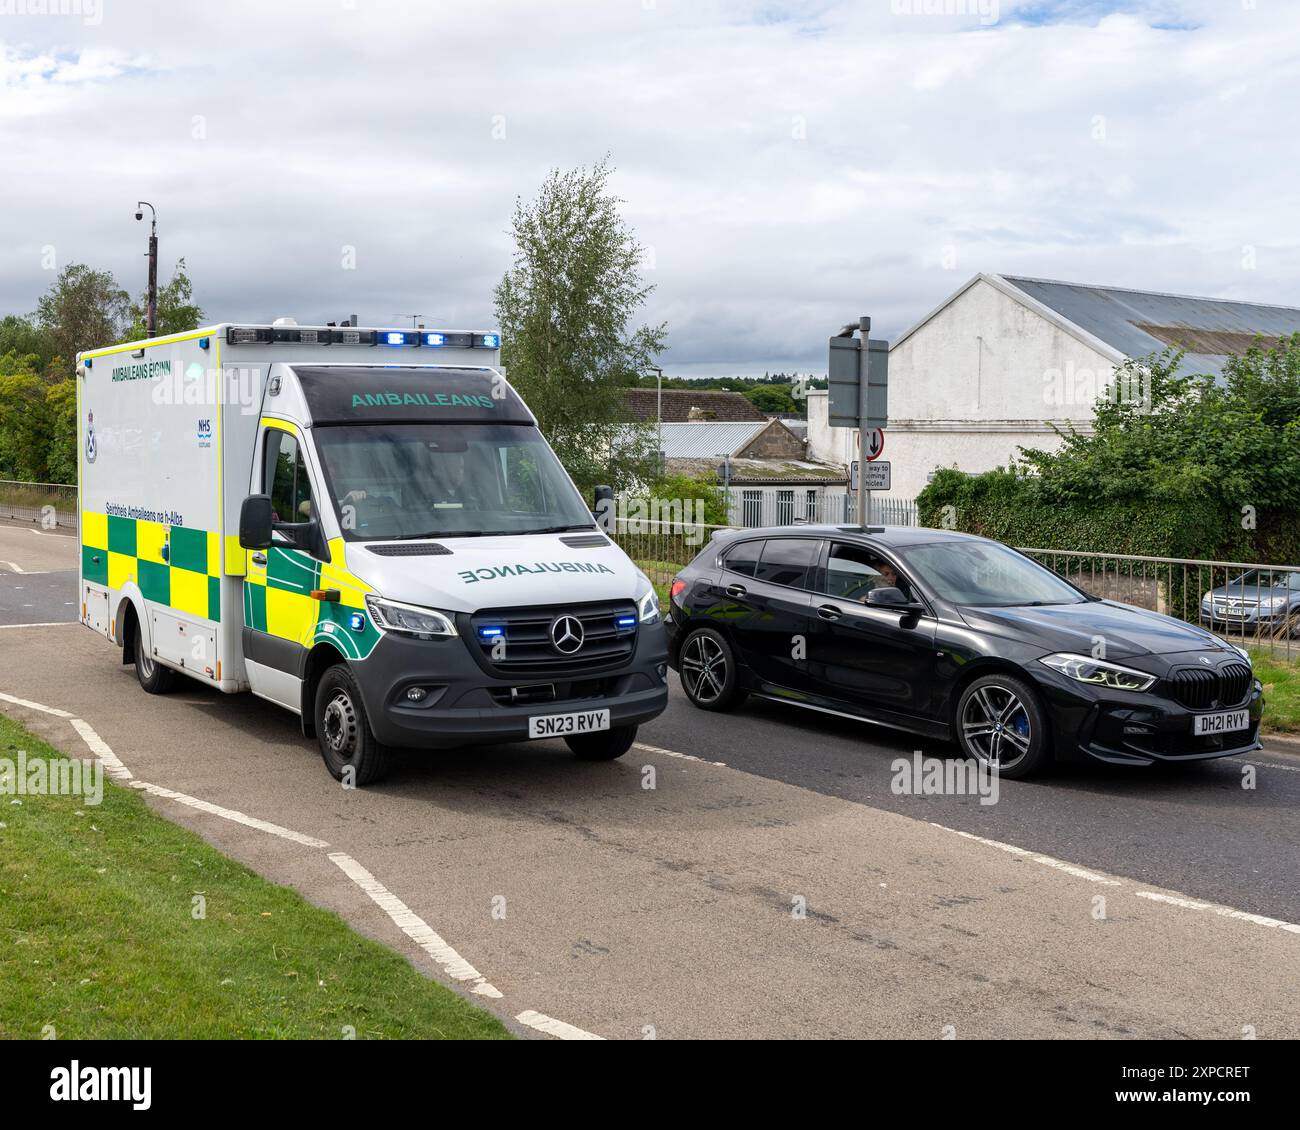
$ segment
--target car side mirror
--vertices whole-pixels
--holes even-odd
[[[270,496],[265,494],[247,496],[241,507],[239,531],[240,547],[247,549],[265,549],[271,546],[273,529],[273,511]]]

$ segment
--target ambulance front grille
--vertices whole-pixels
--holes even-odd
[[[562,605],[522,609],[485,610],[466,618],[462,631],[467,632],[469,644],[489,671],[507,677],[575,674],[614,668],[629,660],[635,649],[637,633],[636,607],[631,601],[609,601],[576,605]],[[582,626],[582,644],[568,655],[556,646],[552,628],[563,617],[574,617]]]

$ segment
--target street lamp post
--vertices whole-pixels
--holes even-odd
[[[655,366],[648,366],[648,368],[655,372],[657,377],[657,414],[658,446],[661,461],[663,459],[662,426],[663,422],[662,415],[662,386],[663,372],[662,368]]]
[[[143,218],[142,207],[149,206],[151,213],[151,228],[148,255],[149,260],[147,302],[147,319],[146,336],[152,339],[156,334],[157,300],[157,276],[158,246],[156,216],[156,211],[151,203],[144,201],[138,201],[134,219],[140,222]]]

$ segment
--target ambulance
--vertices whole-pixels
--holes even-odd
[[[643,572],[605,535],[500,368],[500,337],[495,333],[300,325],[281,318],[270,325],[230,324],[85,352],[77,358],[81,622],[116,645],[148,694],[164,694],[185,677],[224,693],[251,692],[300,716],[302,734],[316,739],[329,772],[348,785],[378,781],[398,747],[430,749],[561,737],[582,760],[612,760],[630,749],[639,726],[665,710],[667,649],[655,590]]]

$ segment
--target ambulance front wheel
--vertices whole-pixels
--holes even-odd
[[[590,761],[607,761],[620,757],[630,749],[635,740],[639,728],[635,725],[614,727],[607,731],[574,736],[565,738],[566,743],[578,759]]]
[[[139,683],[146,692],[152,694],[165,694],[175,686],[176,675],[174,671],[159,664],[148,652],[143,636],[142,628],[137,620],[135,626],[134,645],[135,667]]]
[[[339,664],[329,668],[321,678],[315,697],[315,728],[323,759],[329,771],[336,779],[359,787],[378,781],[389,770],[391,754],[373,735],[355,679],[346,666]]]

